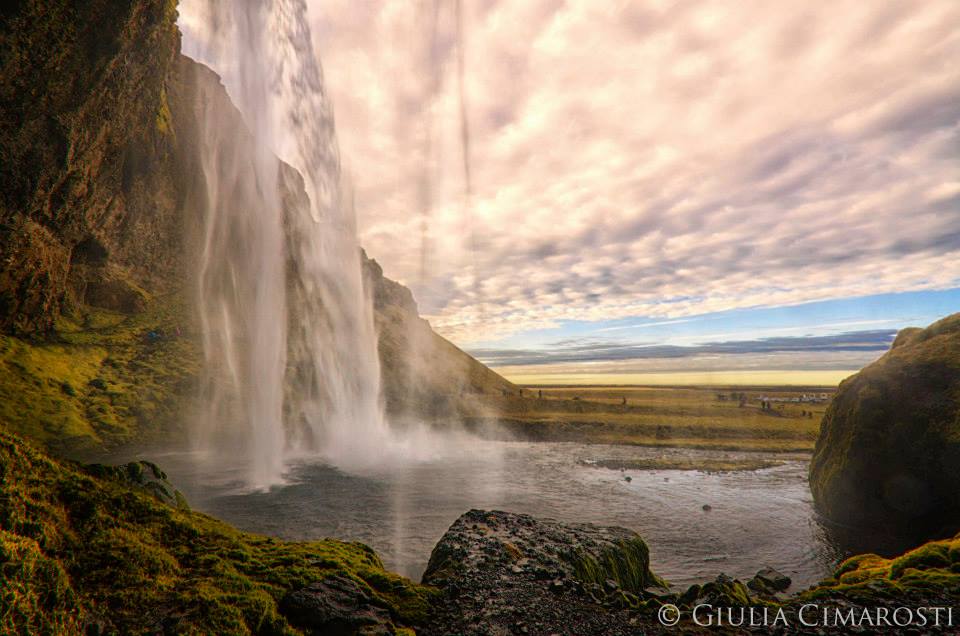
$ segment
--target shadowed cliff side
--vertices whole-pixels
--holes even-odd
[[[955,532],[960,510],[960,314],[951,315],[923,329],[902,330],[885,356],[842,383],[824,418],[810,469],[810,485],[817,505],[828,516],[847,525],[876,524],[908,525],[920,531],[941,534]]]
[[[488,416],[496,416],[504,394],[514,395],[519,391],[517,387],[433,331],[428,322],[419,316],[416,303],[409,289],[385,277],[379,264],[363,254],[365,275],[373,296],[378,335],[384,395],[388,412],[400,416],[426,416],[432,418]]]
[[[185,165],[175,159],[180,138],[173,127],[169,93],[177,81],[172,74],[179,48],[175,2],[168,0],[115,1],[103,0],[91,2],[6,2],[0,30],[0,234],[0,332],[37,335],[50,332],[61,312],[82,304],[128,312],[143,309],[147,289],[159,290],[180,277],[180,195]]]

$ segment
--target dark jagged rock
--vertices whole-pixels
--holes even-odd
[[[757,573],[752,579],[747,582],[747,586],[754,591],[766,594],[772,594],[785,591],[792,584],[792,580],[787,576],[771,568],[765,568],[757,572]]]
[[[141,460],[119,465],[89,464],[83,467],[86,472],[101,479],[110,479],[147,492],[160,502],[182,509],[190,509],[184,496],[168,481],[166,473],[160,469],[157,465],[149,461]]]
[[[886,355],[842,383],[824,418],[810,469],[810,485],[817,507],[832,519],[851,525],[877,524],[909,525],[936,535],[946,530],[955,530],[960,506],[960,314],[954,314],[924,329],[903,329]]]
[[[179,46],[175,2],[164,0],[73,2],[51,0],[47,2],[14,3],[5,10],[0,26],[0,231],[0,331],[35,334],[49,331],[62,310],[89,297],[93,304],[136,309],[137,301],[125,281],[156,287],[179,270],[180,218],[175,192],[181,176],[175,156],[184,137],[173,128],[171,109],[178,98],[175,70]]]
[[[310,636],[351,636],[357,634],[368,636],[392,636],[394,632],[389,611],[375,603],[373,598],[362,589],[360,585],[351,579],[343,576],[332,576],[290,593],[281,601],[280,611],[290,622]]]
[[[459,518],[435,547],[422,581],[440,588],[444,595],[434,603],[434,613],[421,634],[486,634],[631,634],[642,633],[659,633],[659,626],[646,610],[647,600],[664,595],[664,590],[645,590],[666,585],[649,568],[648,547],[637,534],[624,528],[564,523],[505,512],[472,510]]]

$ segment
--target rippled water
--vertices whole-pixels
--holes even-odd
[[[756,458],[757,454],[556,443],[474,442],[434,460],[401,462],[367,474],[348,474],[328,465],[308,463],[297,464],[288,475],[289,483],[266,492],[240,491],[236,473],[193,460],[186,454],[154,456],[195,507],[244,529],[291,539],[337,538],[363,541],[376,549],[389,568],[419,580],[432,548],[456,517],[471,508],[500,509],[562,520],[624,526],[638,532],[649,543],[654,570],[677,586],[714,577],[721,572],[740,578],[752,576],[761,566],[772,566],[794,578],[795,589],[815,582],[830,572],[839,555],[814,512],[806,478],[806,462],[797,458],[775,467],[755,471],[718,474],[670,470],[624,472],[578,464],[578,460],[605,458],[703,457]]]

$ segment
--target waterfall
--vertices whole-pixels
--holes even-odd
[[[196,301],[206,358],[205,405],[198,427],[198,445],[242,463],[248,485],[260,488],[281,480],[288,458],[320,455],[342,465],[371,463],[390,437],[380,398],[380,372],[372,304],[364,287],[352,202],[341,193],[341,174],[331,106],[324,92],[322,72],[313,50],[305,0],[184,0],[180,5],[184,53],[217,71],[246,126],[230,125],[228,101],[201,87],[197,98],[204,191]]]

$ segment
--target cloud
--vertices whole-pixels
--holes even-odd
[[[468,351],[484,363],[494,367],[549,364],[647,360],[654,359],[703,358],[707,356],[757,355],[764,354],[815,354],[848,352],[865,353],[870,360],[889,348],[896,334],[894,329],[846,332],[834,335],[814,336],[772,337],[749,340],[718,341],[686,346],[652,343],[633,343],[613,342],[592,338],[570,339],[554,342],[541,349],[509,349],[475,348]],[[809,361],[816,356],[806,355]]]
[[[435,328],[462,344],[571,321],[641,317],[666,320],[742,307],[789,305],[824,299],[960,286],[960,201],[957,183],[957,149],[960,142],[960,36],[960,4],[949,0],[871,2],[697,2],[604,3],[572,1],[464,1],[472,179],[471,207],[464,209],[452,6],[398,0],[331,0],[311,8],[315,35],[335,108],[344,161],[355,183],[361,241],[390,275],[410,285]]]

